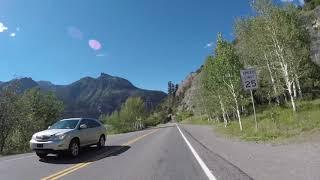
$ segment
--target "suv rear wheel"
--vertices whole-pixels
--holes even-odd
[[[101,135],[99,139],[99,142],[97,143],[97,147],[100,149],[105,146],[105,136],[103,135]]]

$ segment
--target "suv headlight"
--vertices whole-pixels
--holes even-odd
[[[35,133],[32,137],[32,140],[36,140],[36,135]]]
[[[68,134],[59,134],[61,135],[56,135],[52,137],[52,140],[64,140],[67,135]]]

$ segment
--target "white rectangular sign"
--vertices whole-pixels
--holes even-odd
[[[243,83],[243,88],[246,90],[256,90],[258,88],[258,84],[256,70],[254,69],[245,69],[240,71],[241,75],[242,85]]]

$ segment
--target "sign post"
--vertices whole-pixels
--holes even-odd
[[[243,70],[240,71],[241,74],[241,78],[244,90],[249,91],[250,91],[251,98],[253,107],[254,114],[255,126],[255,131],[258,131],[258,126],[256,114],[254,98],[253,97],[253,90],[259,89],[258,88],[258,84],[256,70],[252,68],[251,69],[247,69]]]

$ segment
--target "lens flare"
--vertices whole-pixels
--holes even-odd
[[[90,48],[92,48],[94,50],[100,50],[102,47],[101,43],[99,41],[92,39],[93,40],[89,40],[89,43],[88,41]]]

